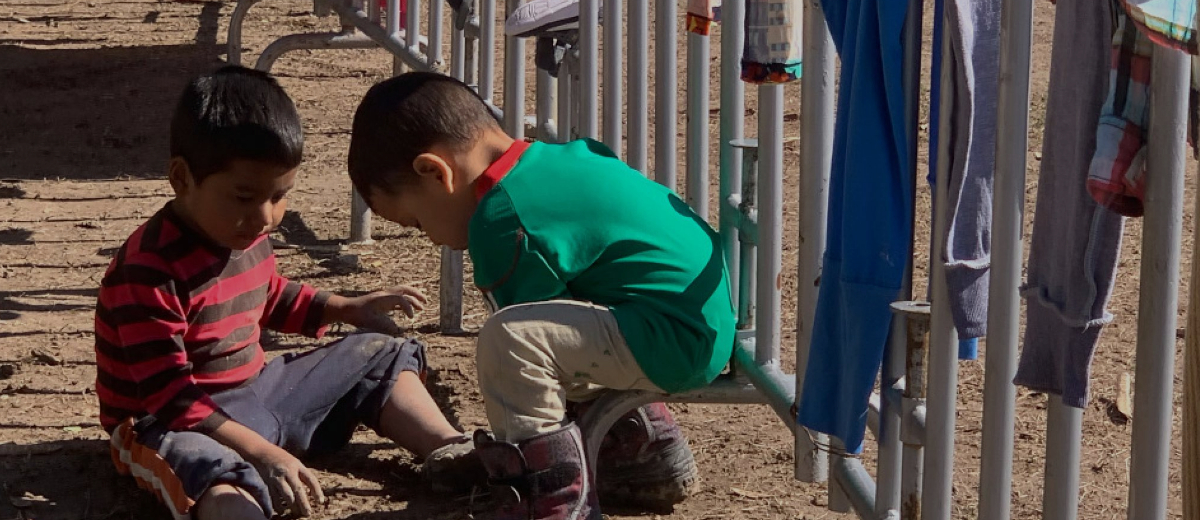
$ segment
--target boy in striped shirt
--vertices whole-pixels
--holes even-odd
[[[357,334],[314,351],[267,360],[260,342],[261,327],[320,338],[329,323],[340,322],[371,330],[398,331],[386,313],[398,309],[411,316],[425,301],[420,292],[406,286],[347,299],[280,277],[267,235],[281,221],[302,155],[303,133],[295,106],[273,78],[261,72],[228,66],[187,85],[171,122],[169,178],[177,197],[133,233],[119,251],[102,280],[95,319],[98,394],[102,426],[111,434],[113,458],[119,472],[132,475],[166,504],[174,518],[263,519],[286,509],[307,516],[324,497],[316,477],[296,457],[335,450],[345,445],[360,422],[426,460],[423,471],[440,490],[468,484],[483,472],[467,438],[449,424],[424,387],[424,347],[419,343],[382,334]]]

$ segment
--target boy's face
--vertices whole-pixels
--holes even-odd
[[[468,185],[456,183],[450,169],[446,168],[445,175],[418,175],[417,179],[393,193],[378,189],[371,193],[369,203],[374,212],[384,219],[424,232],[432,242],[458,250],[467,249],[469,223],[476,205],[473,192]]]
[[[192,177],[185,161],[177,157],[171,161],[170,179],[176,193],[175,206],[177,212],[199,231],[222,247],[237,250],[247,249],[263,235],[275,229],[283,218],[287,203],[286,196],[294,184],[297,170],[256,161],[235,159],[224,169],[208,176],[197,184]]]

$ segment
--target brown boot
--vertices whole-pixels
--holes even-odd
[[[660,402],[645,405],[622,416],[613,426],[601,441],[596,479],[599,499],[605,504],[641,508],[657,512],[667,512],[690,495],[697,480],[697,470],[692,453],[682,432],[665,404]],[[585,413],[591,403],[572,403],[568,415],[577,417]]]
[[[586,465],[586,457],[580,431],[573,423],[560,429],[527,439],[516,445],[497,441],[488,432],[478,431],[475,435],[475,443],[483,464],[487,470],[494,506],[488,520],[600,520],[601,516],[591,474]]]

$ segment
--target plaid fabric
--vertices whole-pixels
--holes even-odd
[[[1148,119],[1149,87],[1152,66],[1151,55],[1155,43],[1186,50],[1182,40],[1163,39],[1165,34],[1191,35],[1194,53],[1195,31],[1189,27],[1179,28],[1173,33],[1157,32],[1146,28],[1147,11],[1129,12],[1131,4],[1139,3],[1142,8],[1152,7],[1162,9],[1163,0],[1120,0],[1125,9],[1114,9],[1114,29],[1109,94],[1098,123],[1096,148],[1089,171],[1087,189],[1097,203],[1121,215],[1135,217],[1142,215],[1145,175],[1145,144]],[[1189,94],[1188,133],[1194,155],[1200,158],[1200,145],[1195,137],[1200,129],[1200,93],[1197,89],[1200,84],[1200,61],[1192,58],[1192,87]],[[1180,11],[1186,11],[1191,19],[1195,20],[1195,0],[1176,2]]]
[[[748,0],[746,4],[745,41],[741,66],[741,80],[757,84],[779,84],[797,80],[801,77],[802,5],[801,0]]]
[[[1096,150],[1089,170],[1087,189],[1097,203],[1125,216],[1141,216],[1143,211],[1145,140],[1148,111],[1152,42],[1128,18],[1117,13],[1113,44],[1108,98],[1101,112],[1097,134]]]
[[[720,13],[721,0],[688,0],[686,16],[686,28],[690,32],[705,36],[709,35],[712,24],[718,21],[719,11]]]
[[[1196,24],[1197,0],[1121,0],[1125,11],[1132,22],[1144,31],[1151,40],[1162,45],[1182,50],[1194,55],[1198,53],[1198,42]]]

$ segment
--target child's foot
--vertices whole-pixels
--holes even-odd
[[[427,456],[421,468],[421,474],[435,492],[451,494],[470,492],[475,486],[486,486],[487,474],[471,439],[464,436],[461,440],[446,445],[436,449]]]
[[[651,403],[631,412],[619,419],[602,441],[597,469],[597,487],[601,503],[644,508],[656,512],[667,512],[691,494],[697,479],[697,471],[692,452],[678,425],[664,403]],[[586,409],[586,404],[574,410],[581,415]]]

